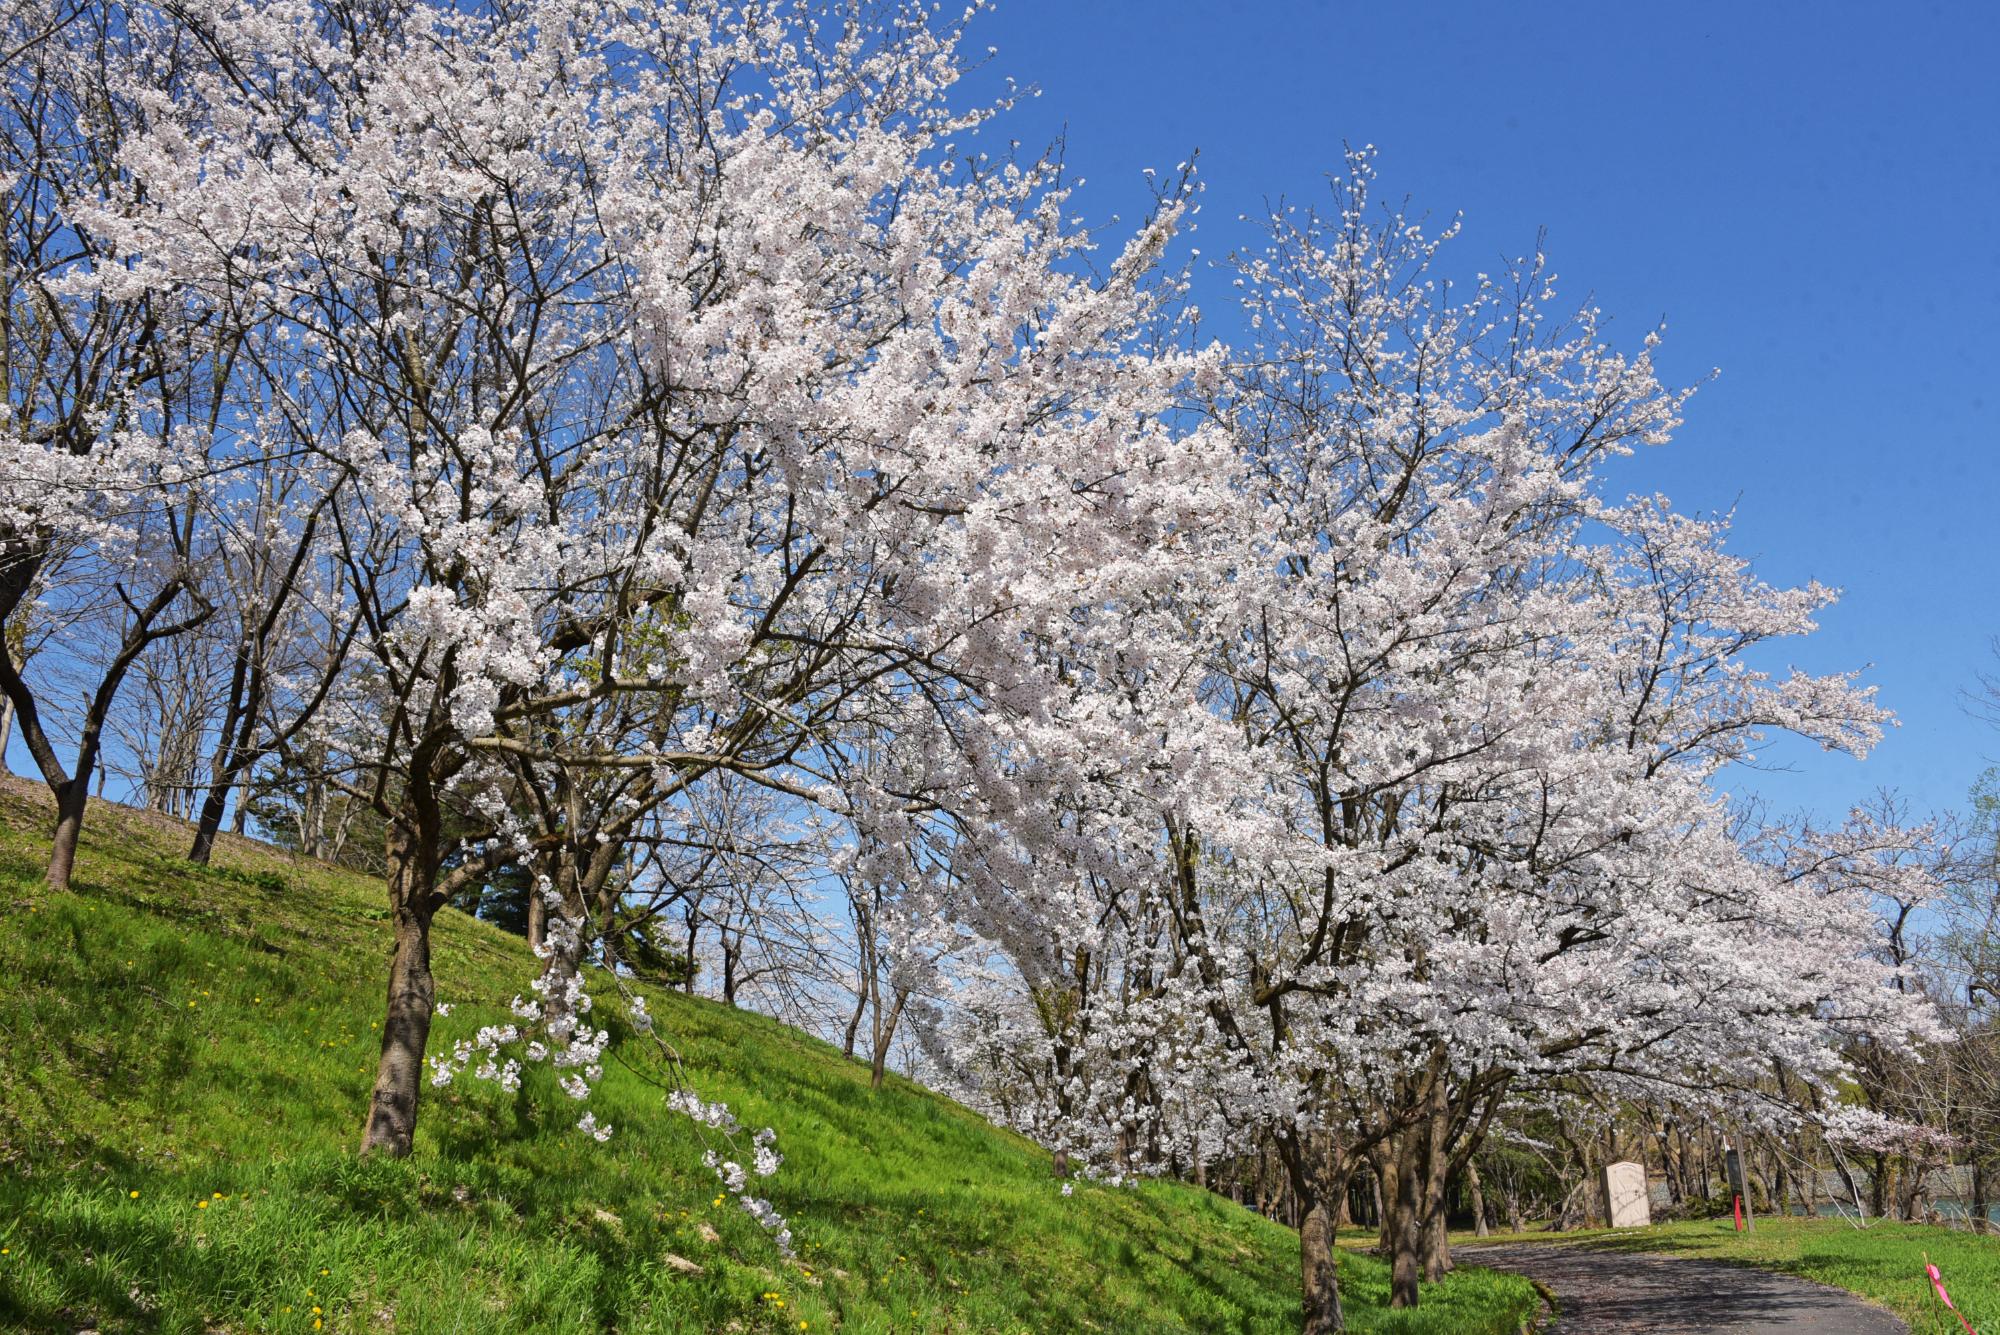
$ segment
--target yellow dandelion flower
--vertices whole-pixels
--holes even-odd
[[[326,1276],[330,1274],[330,1269],[322,1267],[318,1273],[322,1276]]]
[[[225,1198],[223,1193],[217,1191],[212,1193],[212,1199],[220,1200]]]
[[[140,1192],[135,1189],[128,1192],[129,1198],[136,1199],[140,1196]]]
[[[315,1305],[312,1309],[315,1315],[321,1314],[322,1310],[319,1306]]]
[[[198,1200],[196,1203],[198,1209],[206,1209],[209,1205],[209,1201],[205,1200]]]

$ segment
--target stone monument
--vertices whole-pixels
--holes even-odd
[[[1650,1212],[1646,1172],[1643,1164],[1627,1161],[1606,1165],[1601,1171],[1601,1179],[1609,1226],[1615,1228],[1650,1226]]]

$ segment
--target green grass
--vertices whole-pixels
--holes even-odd
[[[92,809],[74,894],[41,888],[43,805],[24,782],[0,784],[0,1330],[289,1331],[323,1330],[432,1332],[828,1332],[1287,1332],[1298,1325],[1296,1235],[1208,1193],[1171,1183],[1060,1194],[1043,1151],[901,1078],[871,1092],[865,1067],[769,1019],[674,995],[654,995],[653,1010],[705,1097],[726,1099],[749,1126],[774,1125],[787,1160],[768,1191],[795,1231],[800,1261],[787,1264],[753,1222],[716,1194],[694,1126],[662,1108],[660,1091],[614,1060],[591,1106],[617,1133],[601,1147],[571,1130],[579,1109],[537,1074],[516,1097],[477,1083],[427,1093],[415,1153],[406,1161],[361,1160],[354,1152],[374,1062],[388,942],[380,883],[228,838],[208,871],[179,862],[187,831],[179,823],[108,805]],[[1372,1257],[1341,1257],[1352,1326],[1385,1333],[1512,1331],[1535,1300],[1524,1280],[1468,1269],[1427,1293],[1417,1313],[1387,1312],[1387,1273]],[[495,1018],[535,971],[523,942],[449,912],[433,934],[441,998],[456,1004],[432,1038],[444,1044]]]
[[[1924,1270],[1925,1258],[1938,1265],[1954,1302],[1972,1324],[1986,1335],[2000,1331],[2000,1238],[1932,1226],[1873,1221],[1863,1230],[1837,1219],[1758,1218],[1752,1232],[1738,1234],[1730,1218],[1664,1224],[1640,1230],[1495,1235],[1484,1241],[1587,1246],[1732,1262],[1786,1273],[1849,1290],[1894,1312],[1908,1322],[1914,1335],[1963,1335],[1963,1328],[1934,1296]],[[1477,1248],[1471,1237],[1453,1237],[1456,1259],[1477,1261]]]

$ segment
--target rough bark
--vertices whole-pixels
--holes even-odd
[[[1296,1224],[1300,1234],[1302,1322],[1304,1335],[1328,1335],[1345,1330],[1344,1313],[1340,1301],[1335,1246],[1334,1203],[1345,1191],[1348,1178],[1347,1161],[1337,1145],[1329,1140],[1288,1136],[1278,1140],[1276,1148],[1284,1170],[1282,1177],[1297,1213]]]
[[[1344,1318],[1339,1295],[1334,1240],[1335,1232],[1327,1205],[1323,1200],[1306,1212],[1300,1230],[1302,1273],[1303,1332],[1307,1335],[1327,1335],[1344,1330]]]
[[[1453,1269],[1447,1235],[1446,1201],[1450,1163],[1449,1153],[1450,1111],[1442,1078],[1435,1078],[1429,1096],[1429,1114],[1421,1130],[1423,1157],[1421,1178],[1422,1196],[1419,1204],[1423,1279],[1435,1284]]]
[[[1382,1198],[1382,1215],[1378,1248],[1391,1263],[1391,1308],[1418,1307],[1422,1266],[1421,1205],[1422,1187],[1417,1156],[1407,1134],[1384,1139],[1377,1147],[1374,1154]]]
[[[1467,1181],[1475,1223],[1476,1236],[1485,1237],[1489,1235],[1489,1229],[1486,1206],[1481,1180],[1475,1163],[1468,1162],[1466,1169]]]
[[[418,829],[401,819],[392,822],[387,844],[388,884],[394,940],[378,1069],[361,1148],[363,1153],[382,1153],[401,1158],[411,1152],[422,1080],[423,1060],[435,1006],[435,982],[432,974],[428,933],[436,910],[434,838],[427,838],[421,818],[415,818]]]

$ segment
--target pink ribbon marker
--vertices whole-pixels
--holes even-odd
[[[1925,1267],[1929,1280],[1937,1295],[1946,1308],[1953,1312],[1968,1335],[1978,1335],[1978,1333],[1966,1318],[1955,1306],[1943,1285],[1939,1269],[1936,1265],[1927,1262]]]

